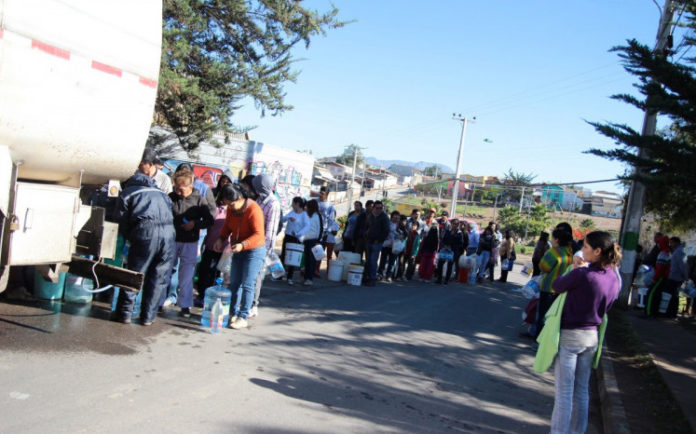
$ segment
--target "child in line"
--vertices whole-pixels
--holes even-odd
[[[439,244],[439,233],[438,226],[436,223],[431,225],[421,245],[419,254],[420,258],[419,274],[421,282],[430,283],[433,275],[435,256],[438,250]]]
[[[292,211],[282,218],[282,222],[287,224],[285,231],[285,236],[283,240],[282,247],[281,258],[287,274],[287,284],[294,285],[292,278],[296,267],[292,266],[286,266],[285,261],[286,247],[287,243],[291,243],[302,244],[306,233],[309,229],[309,218],[304,210],[305,206],[305,200],[300,197],[294,197],[292,201]]]

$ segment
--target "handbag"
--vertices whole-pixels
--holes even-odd
[[[533,367],[535,372],[542,373],[546,371],[551,367],[559,349],[561,320],[563,309],[566,299],[567,293],[563,292],[558,296],[549,309],[545,316],[545,323],[537,339],[539,345],[536,355]]]

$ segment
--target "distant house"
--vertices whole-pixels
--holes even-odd
[[[473,189],[471,188],[469,183],[461,182],[460,180],[458,187],[458,199],[463,199],[468,198],[471,196]],[[455,179],[451,179],[447,181],[447,187],[446,194],[451,197],[453,193],[454,183]]]
[[[564,189],[557,185],[545,185],[540,187],[541,195],[541,200],[545,205],[550,206],[560,206],[563,202],[564,193]]]
[[[352,168],[342,164],[335,162],[327,162],[322,165],[327,168],[330,172],[334,178],[343,181],[352,176]]]
[[[582,197],[580,197],[578,192],[573,190],[566,190],[563,195],[563,198],[561,204],[562,209],[566,211],[577,211],[582,209],[584,203]]]
[[[596,191],[592,196],[592,215],[616,218],[621,218],[622,214],[623,200],[621,196],[615,193],[603,191]]]

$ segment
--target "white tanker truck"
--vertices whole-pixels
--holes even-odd
[[[59,269],[70,263],[70,271],[79,274],[91,273],[93,263],[80,260],[74,254],[92,255],[97,259],[114,257],[116,225],[104,220],[104,209],[84,205],[80,193],[87,186],[112,182],[109,195],[118,195],[117,180],[122,180],[133,174],[140,161],[152,120],[161,54],[162,0],[1,0],[0,5],[0,227],[0,292],[5,291],[10,266],[39,265],[45,277],[54,278]],[[115,284],[139,290],[142,275],[111,267],[97,260],[95,268],[102,284]]]

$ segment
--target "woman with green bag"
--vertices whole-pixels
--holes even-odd
[[[601,231],[588,233],[582,248],[585,260],[590,266],[577,268],[554,281],[553,288],[556,293],[565,294],[565,302],[562,308],[558,353],[555,364],[555,399],[551,425],[551,433],[584,433],[587,427],[589,399],[589,379],[593,361],[601,348],[601,344],[598,329],[606,317],[606,313],[618,296],[620,288],[620,279],[617,271],[621,258],[620,248],[609,233]]]

